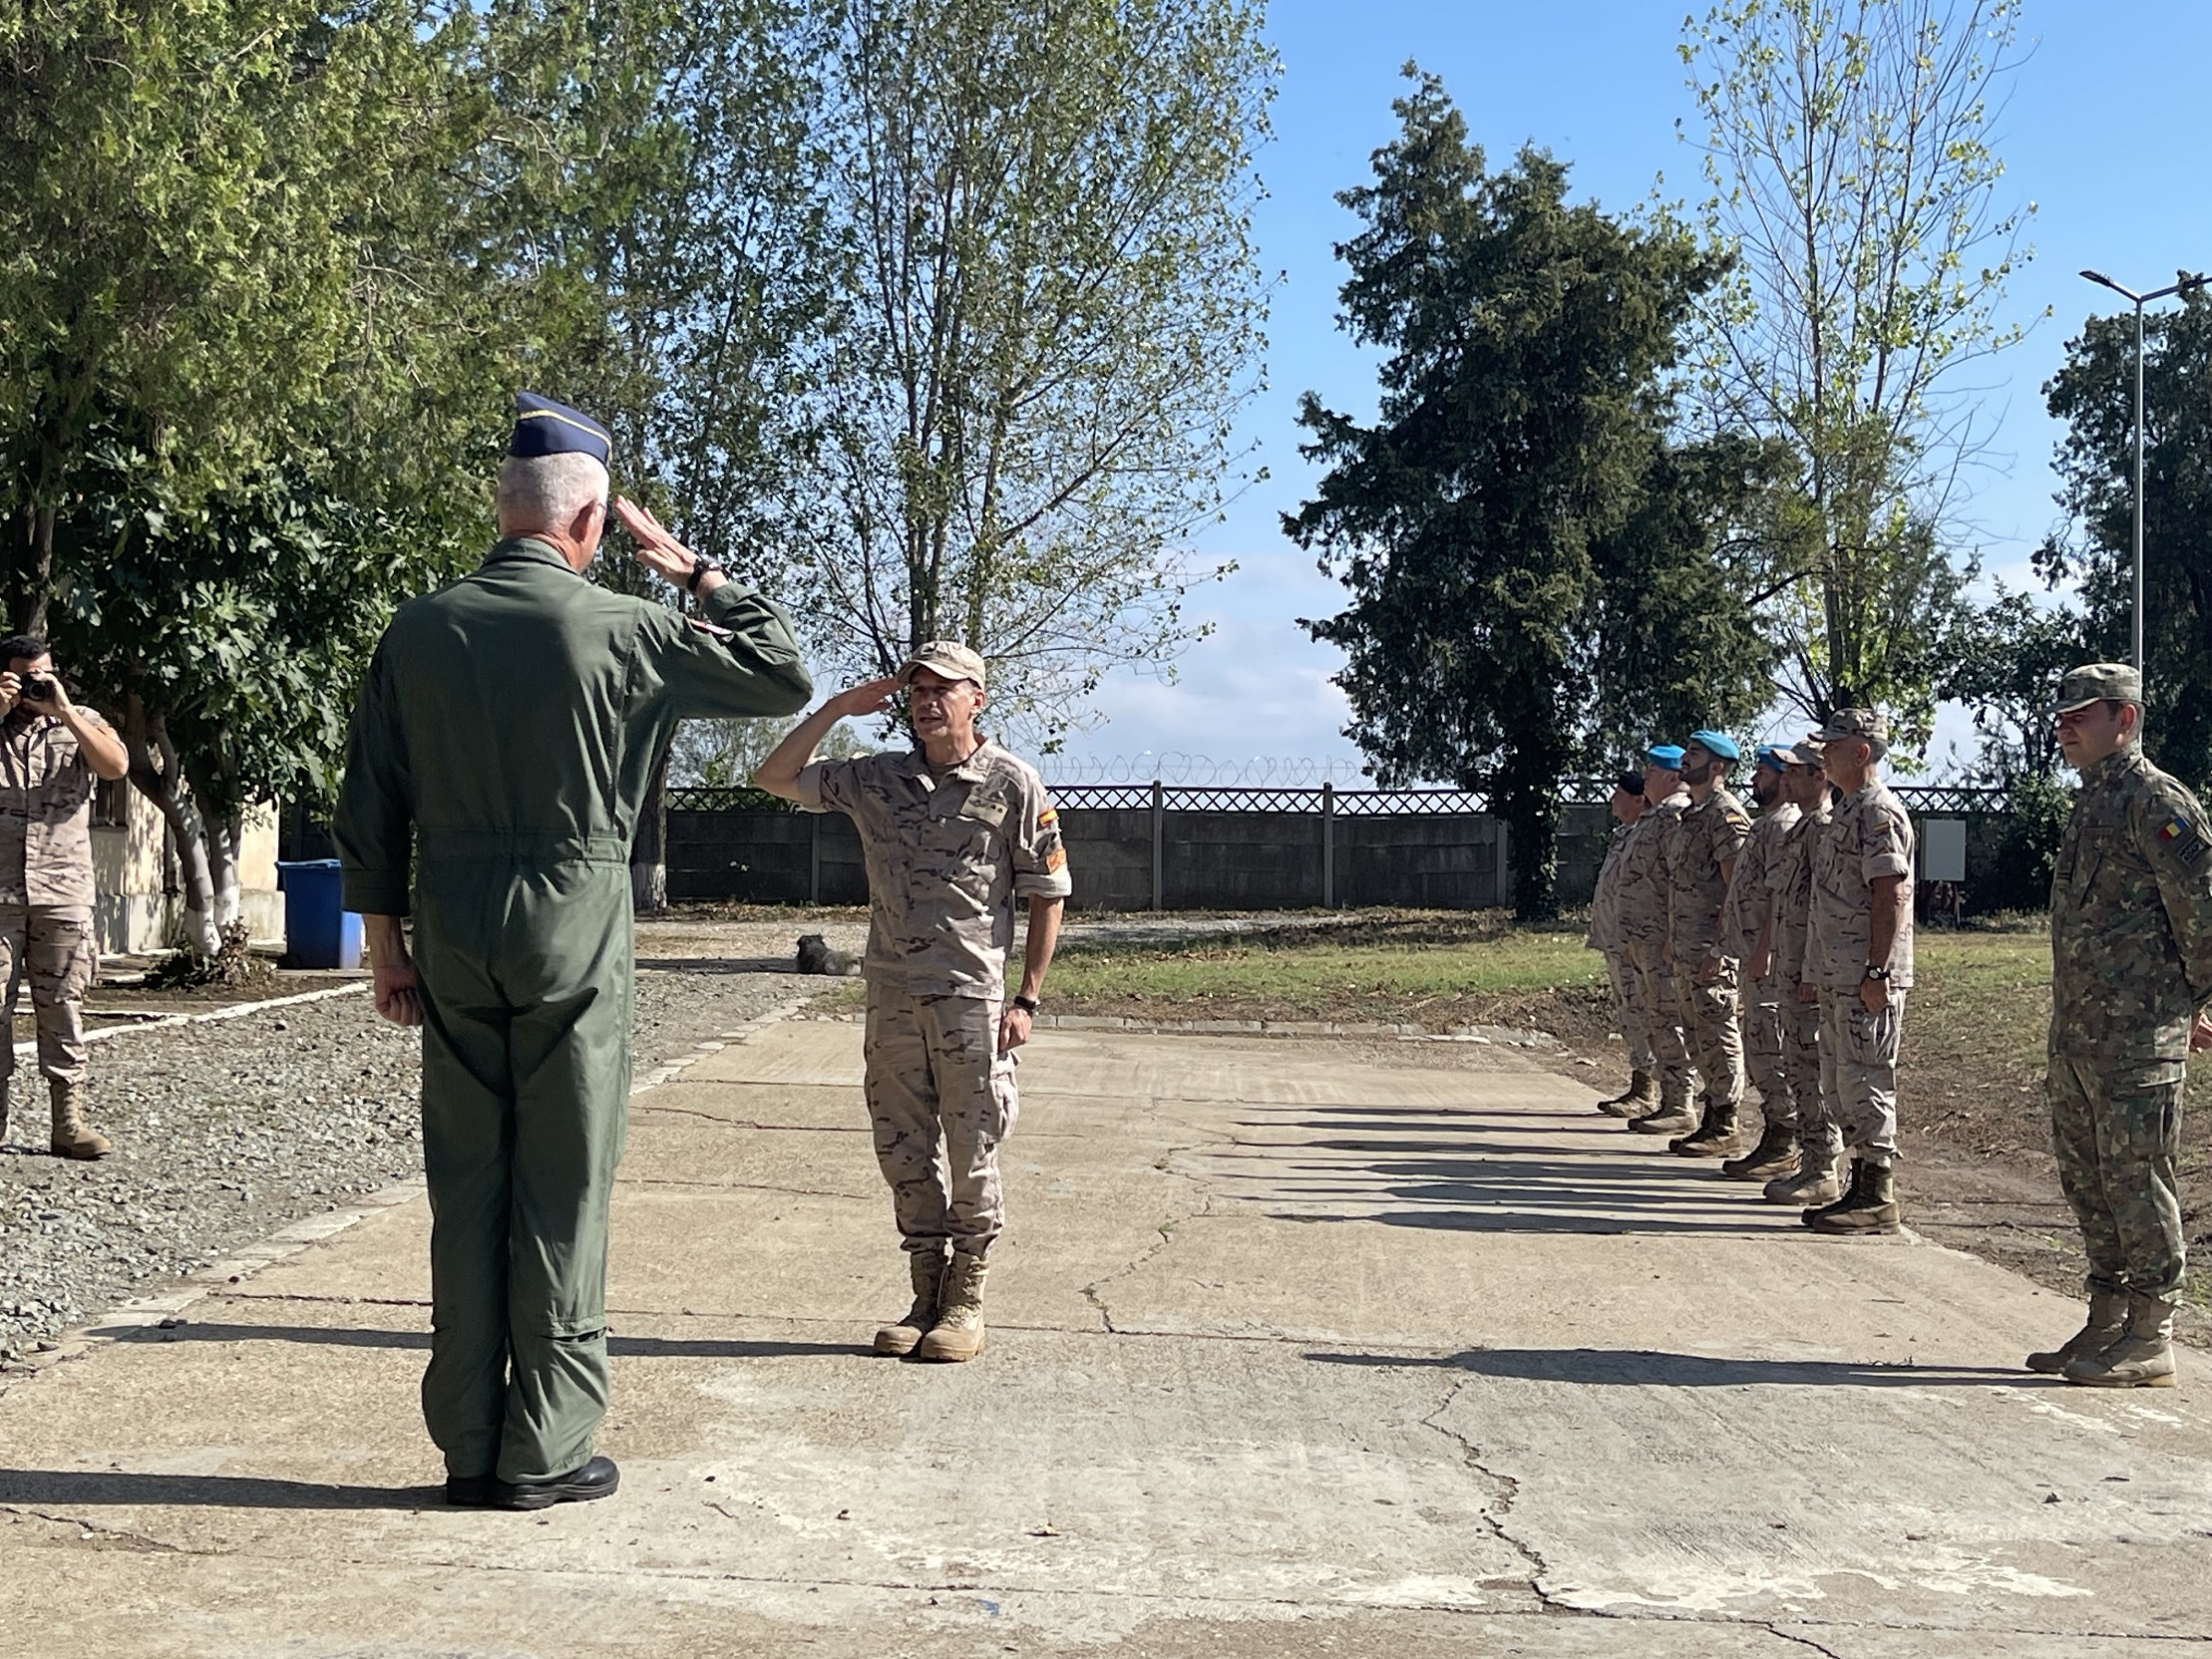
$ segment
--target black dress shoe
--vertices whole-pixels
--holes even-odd
[[[576,1471],[547,1480],[510,1483],[493,1479],[491,1500],[496,1506],[513,1510],[534,1510],[564,1502],[587,1501],[612,1495],[619,1486],[619,1472],[612,1460],[597,1455]]]
[[[494,1506],[495,1477],[488,1475],[469,1477],[449,1476],[445,1485],[445,1496],[448,1504],[457,1507],[482,1508]]]

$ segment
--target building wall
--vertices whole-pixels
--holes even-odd
[[[170,837],[166,822],[154,804],[126,783],[104,790],[96,809],[92,839],[97,892],[96,919],[100,949],[105,953],[147,953],[175,946],[182,914],[182,896],[169,890]],[[256,945],[282,945],[282,897],[276,889],[276,817],[273,807],[258,807],[248,813],[240,855],[241,914]]]

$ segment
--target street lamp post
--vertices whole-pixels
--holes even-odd
[[[2083,268],[2078,274],[2121,295],[2133,304],[2135,321],[2135,387],[2134,432],[2135,460],[2133,501],[2133,663],[2140,676],[2144,670],[2144,479],[2145,425],[2143,308],[2147,303],[2205,286],[2212,279],[2202,275],[2188,277],[2166,287],[2137,294],[2099,272]]]

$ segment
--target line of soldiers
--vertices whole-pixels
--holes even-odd
[[[1709,729],[1647,751],[1643,770],[1618,779],[1611,806],[1619,823],[1600,872],[1589,943],[1605,953],[1634,1073],[1629,1088],[1600,1107],[1639,1133],[1668,1136],[1667,1149],[1681,1157],[1718,1159],[1725,1176],[1762,1182],[1768,1200],[1798,1205],[1812,1230],[1833,1234],[1895,1233],[1901,1225],[1892,1172],[1896,1155],[1896,1072],[1906,990],[1912,983],[1913,827],[1903,806],[1874,771],[1887,751],[1887,724],[1876,710],[1843,709],[1801,745],[1758,749],[1749,789],[1757,820],[1727,785],[1742,752],[1729,736]],[[1757,1088],[1763,1124],[1756,1144],[1744,1148],[1745,1082]]]
[[[1611,807],[1620,824],[1604,856],[1588,943],[1605,953],[1633,1072],[1630,1088],[1599,1107],[1685,1157],[1719,1158],[1724,1175],[1763,1182],[1767,1200],[1798,1205],[1813,1231],[1840,1235],[1898,1232],[1896,1072],[1906,992],[1912,983],[1914,830],[1901,803],[1873,772],[1888,748],[1881,714],[1847,708],[1801,744],[1758,749],[1750,785],[1755,821],[1725,784],[1738,747],[1717,731],[1648,750],[1643,770],[1618,779]],[[2051,893],[2052,1000],[2046,1084],[2060,1184],[2084,1239],[2088,1311],[2083,1327],[2058,1348],[2026,1356],[2027,1368],[2090,1387],[2171,1386],[2173,1315],[2183,1293],[2185,1239],[2177,1176],[2182,1093],[2188,1054],[2212,1046],[2212,826],[2194,795],[2142,755],[2143,687],[2138,669],[2100,662],[2068,670],[2046,715],[2081,785],[2055,863]],[[1759,1094],[1763,1130],[1748,1152],[1741,1149],[1745,1070]]]

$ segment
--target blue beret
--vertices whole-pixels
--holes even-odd
[[[515,399],[517,419],[508,455],[515,457],[534,458],[565,453],[583,453],[605,466],[610,462],[611,440],[603,427],[580,412],[533,393],[518,392]]]
[[[1789,752],[1782,746],[1767,745],[1759,747],[1756,753],[1756,764],[1779,772],[1784,771],[1792,761]]]
[[[1735,742],[1724,734],[1709,730],[1700,730],[1690,734],[1689,742],[1703,748],[1717,759],[1733,762],[1740,760],[1740,751]]]
[[[1646,750],[1646,759],[1652,764],[1666,770],[1680,770],[1684,752],[1680,746],[1668,745],[1656,745]]]

